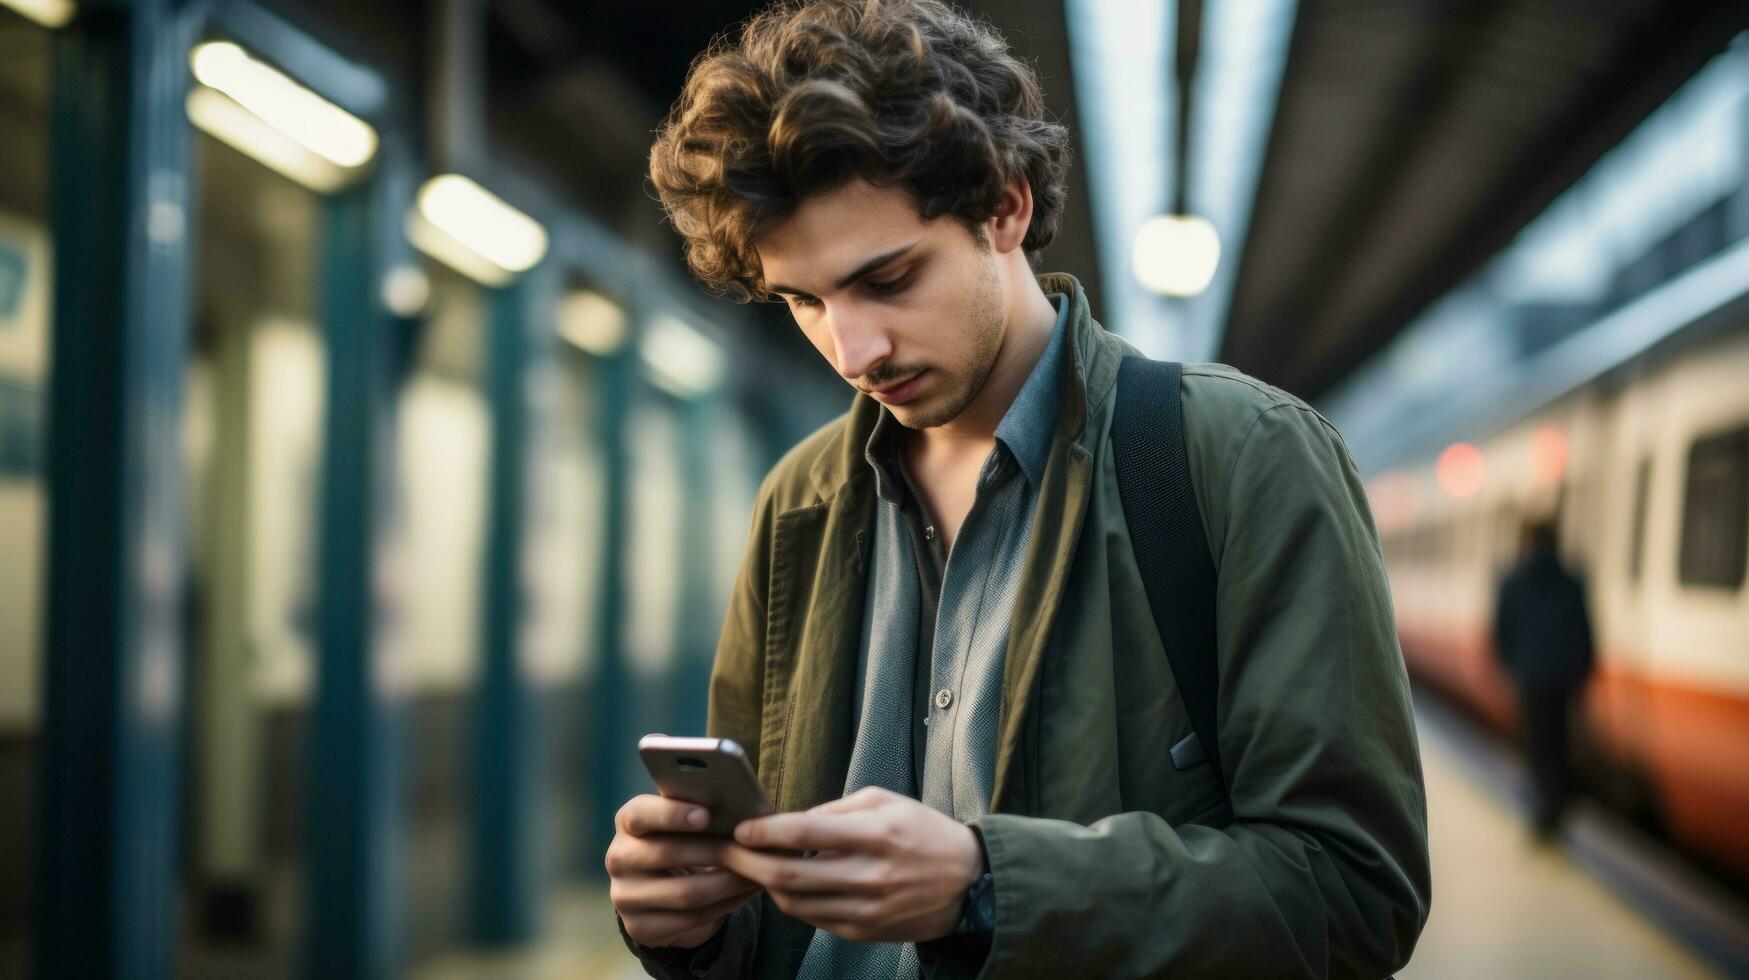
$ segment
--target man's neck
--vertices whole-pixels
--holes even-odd
[[[919,450],[928,455],[940,453],[955,455],[962,451],[987,451],[994,440],[996,428],[1018,395],[1049,342],[1059,312],[1031,277],[1027,277],[1027,286],[1015,307],[993,366],[979,393],[958,416],[945,424],[911,432]]]

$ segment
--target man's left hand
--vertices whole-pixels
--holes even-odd
[[[777,814],[740,822],[723,858],[725,867],[763,886],[781,911],[851,941],[921,942],[946,936],[956,928],[966,890],[984,871],[984,861],[974,833],[969,827],[909,797],[877,787],[867,787],[848,796],[799,813]],[[813,857],[786,857],[753,849],[817,850]]]

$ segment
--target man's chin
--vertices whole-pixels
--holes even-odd
[[[942,402],[926,399],[919,400],[899,406],[887,406],[888,410],[899,424],[907,429],[918,430],[936,427],[951,421],[959,413],[945,411]]]

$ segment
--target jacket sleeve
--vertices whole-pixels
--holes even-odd
[[[616,915],[620,933],[629,950],[639,959],[647,975],[663,980],[693,980],[697,978],[727,980],[749,976],[760,902],[756,897],[734,911],[715,935],[696,949],[673,947],[651,947],[638,943],[627,934],[622,920]]]
[[[706,730],[709,736],[733,738],[746,751],[750,765],[757,771],[761,729],[765,630],[772,506],[770,476],[758,496],[745,556],[736,577],[710,678]],[[733,912],[716,935],[696,949],[644,946],[631,939],[620,923],[621,936],[650,976],[670,980],[704,977],[726,980],[750,975],[759,934],[763,897],[758,894]]]
[[[1312,410],[1284,402],[1255,415],[1235,454],[1221,527],[1209,531],[1217,565],[1218,737],[1235,820],[1223,826],[1171,825],[1155,812],[1122,812],[1088,824],[1007,814],[979,817],[994,877],[997,929],[980,977],[1385,976],[1405,964],[1429,912],[1430,886],[1424,790],[1409,693],[1378,541],[1356,468],[1337,432]]]

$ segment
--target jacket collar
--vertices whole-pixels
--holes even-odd
[[[1099,404],[1115,381],[1122,354],[1121,341],[1107,333],[1091,315],[1087,297],[1078,279],[1066,273],[1045,273],[1035,277],[1045,294],[1062,293],[1068,297],[1068,368],[1060,373],[1060,406],[1055,430],[1056,438],[1080,443],[1085,438],[1089,404]],[[836,496],[851,480],[873,480],[873,474],[863,455],[882,408],[878,401],[860,392],[855,395],[846,423],[834,445],[815,460],[808,474],[815,493],[823,500]]]

